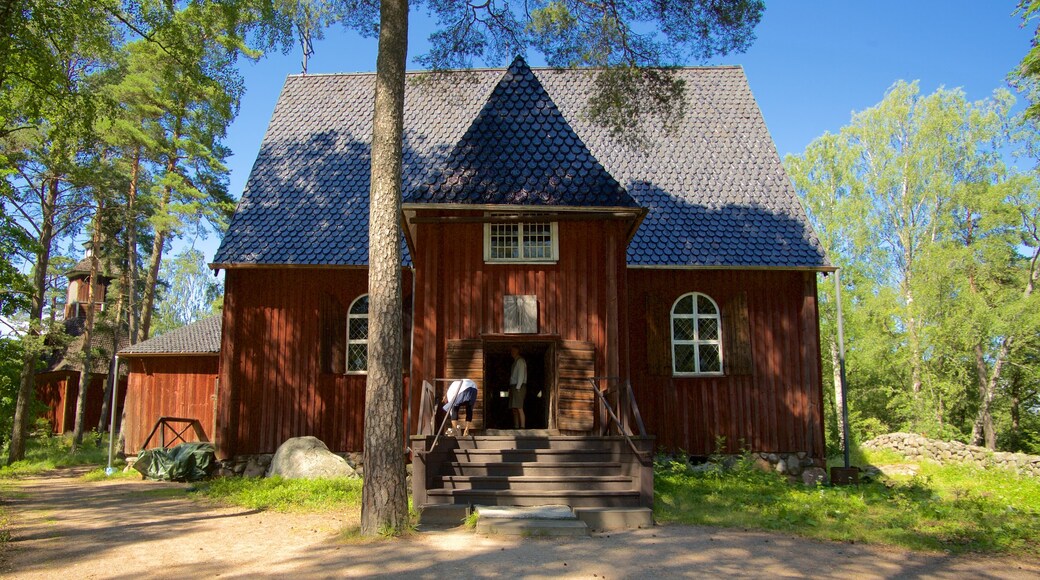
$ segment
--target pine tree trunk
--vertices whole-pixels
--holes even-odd
[[[361,533],[365,535],[402,531],[408,523],[407,495],[402,420],[402,307],[399,216],[401,205],[402,140],[408,17],[408,0],[383,0],[380,4],[380,26],[372,141],[369,242],[369,351],[365,409],[364,458],[365,476],[362,501]]]
[[[154,308],[154,301],[166,238],[166,232],[161,229],[155,232],[144,290],[141,307],[140,325],[138,329],[137,342],[145,340],[149,337],[151,320]],[[165,199],[159,211],[165,211],[167,204]]]
[[[165,248],[165,242],[169,232],[167,226],[156,227],[150,258],[148,274],[145,283],[144,294],[142,300],[140,324],[138,331],[137,341],[143,341],[149,337],[151,320],[154,310],[155,297],[162,258]],[[162,215],[167,215],[173,195],[172,186],[166,185],[163,190],[158,211]],[[175,148],[169,154],[166,167],[166,172],[169,176],[176,172],[178,159]],[[181,137],[179,120],[172,135],[171,143],[176,144]]]
[[[127,267],[124,273],[125,279],[123,295],[126,299],[128,328],[128,336],[130,344],[136,344],[137,340],[139,316],[136,307],[136,292],[138,276],[137,263],[137,226],[136,203],[140,171],[141,149],[139,146],[135,151],[132,162],[125,220],[126,236],[126,249]]]
[[[118,369],[113,364],[119,351],[119,338],[122,327],[122,307],[125,296],[121,293],[117,299],[114,310],[115,314],[111,346],[112,359],[109,365],[109,371],[103,394],[101,412],[97,428],[98,432],[108,432],[111,425],[110,409],[111,405],[112,393],[114,386],[113,380],[118,381]]]
[[[91,262],[88,283],[88,295],[84,336],[82,351],[82,369],[77,399],[73,434],[72,449],[74,453],[82,443],[85,427],[85,415],[93,376],[93,357],[92,348],[95,326],[96,314],[95,309],[96,293],[99,277],[99,260],[96,253],[99,251],[100,219],[104,207],[99,203],[94,223],[94,230],[91,242]]]
[[[57,178],[51,178],[44,186],[40,233],[40,242],[33,271],[33,289],[29,317],[29,327],[27,339],[22,343],[27,345],[24,353],[22,373],[15,408],[10,446],[7,461],[8,465],[24,458],[28,424],[35,383],[35,370],[39,354],[35,347],[35,341],[40,336],[44,301],[46,293],[46,275],[53,243],[55,210],[59,194],[59,183]]]

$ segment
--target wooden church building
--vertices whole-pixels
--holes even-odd
[[[605,427],[594,390],[628,385],[654,447],[707,455],[723,440],[728,451],[802,452],[821,463],[825,451],[816,273],[832,269],[784,170],[741,67],[679,68],[685,87],[681,118],[670,124],[648,119],[641,145],[630,145],[589,120],[585,110],[595,77],[586,70],[531,69],[519,58],[506,69],[409,74],[405,101],[402,236],[406,425],[409,434],[419,430],[424,382],[442,392],[444,379],[469,377],[479,384],[475,432],[511,429],[511,417],[502,393],[508,384],[514,345],[529,364],[528,428],[559,436],[593,435]],[[227,271],[216,393],[215,441],[221,457],[272,452],[289,436],[315,435],[335,451],[358,451],[362,447],[368,329],[367,286],[369,183],[374,74],[291,75],[285,84],[235,215],[211,267]]]
[[[103,315],[109,288],[114,277],[102,270],[94,281],[91,274],[91,259],[88,255],[65,273],[67,280],[66,298],[62,312],[62,322],[65,333],[71,338],[68,343],[51,350],[44,356],[43,367],[34,376],[35,399],[40,405],[41,417],[46,419],[54,434],[73,432],[79,394],[84,382],[88,380],[84,414],[84,430],[88,432],[93,429],[108,430],[110,415],[102,413],[107,407],[105,399],[106,386],[111,386],[110,376],[114,353],[130,344],[125,329],[114,329],[111,324],[96,322],[89,347],[91,352],[90,373],[85,372],[84,352],[87,348],[86,325],[88,310],[92,308],[99,319]],[[116,375],[119,392],[116,403],[116,414],[121,413],[127,378],[126,372],[121,369]],[[56,311],[61,307],[56,303],[51,307]],[[94,298],[91,304],[91,291]]]

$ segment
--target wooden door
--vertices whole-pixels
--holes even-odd
[[[484,430],[484,360],[483,341],[479,339],[448,340],[445,364],[445,379],[458,379],[467,378],[473,380],[477,385],[477,399],[473,411],[473,422],[470,429]],[[447,388],[448,383],[438,386],[438,395],[442,394]]]
[[[593,343],[585,341],[560,341],[557,350],[556,379],[557,383],[556,424],[561,431],[578,431],[587,432],[593,430],[595,423],[595,395],[592,391],[592,386],[587,379],[595,377],[595,348]]]

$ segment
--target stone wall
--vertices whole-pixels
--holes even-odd
[[[1024,475],[1040,477],[1040,456],[1018,453],[994,452],[985,448],[957,442],[940,441],[927,438],[917,434],[907,433],[893,433],[880,436],[861,445],[862,449],[875,450],[887,449],[901,454],[911,460],[930,460],[940,464],[961,463],[971,464],[984,468],[1003,468]]]
[[[255,455],[245,455],[237,456],[231,459],[218,462],[217,477],[264,477],[269,468],[274,454],[257,454]],[[336,453],[346,460],[349,465],[357,472],[359,476],[363,475],[362,462],[362,453]]]

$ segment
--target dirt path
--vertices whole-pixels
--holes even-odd
[[[421,533],[411,539],[360,544],[338,541],[337,531],[354,523],[348,517],[276,514],[232,508],[217,508],[174,496],[184,485],[122,480],[98,483],[81,482],[76,471],[64,471],[47,477],[18,481],[1,495],[11,521],[11,537],[0,568],[5,577],[77,579],[81,578],[270,577],[317,578],[367,576],[401,576],[430,578],[517,577],[630,578],[686,576],[892,578],[902,577],[971,578],[1040,578],[1040,562],[990,558],[931,555],[801,539],[775,534],[683,526],[669,526],[569,540],[488,538],[457,530]]]

